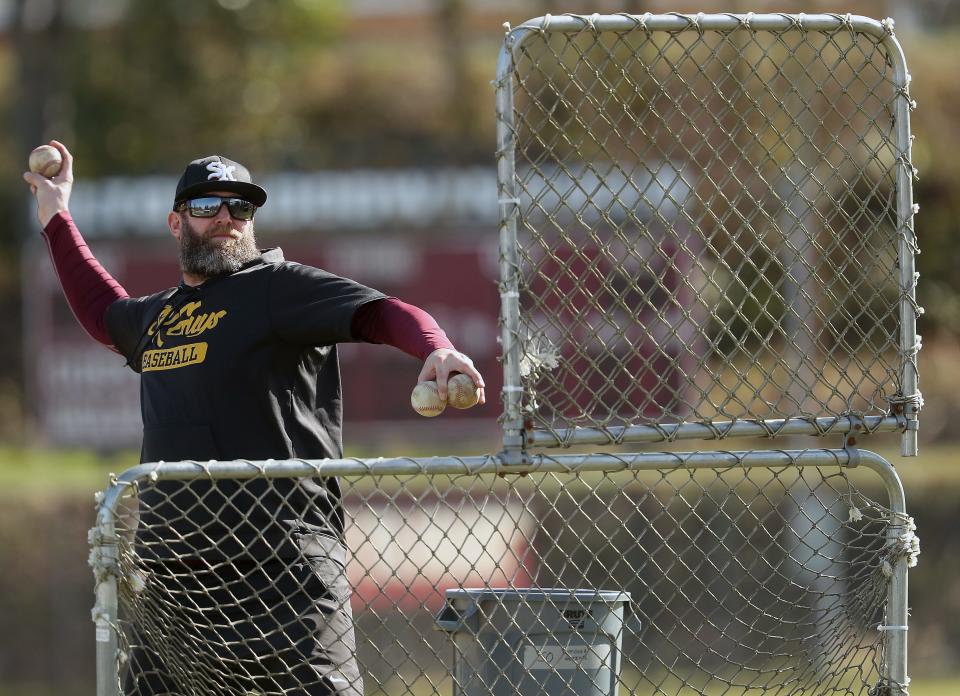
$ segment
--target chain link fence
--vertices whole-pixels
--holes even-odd
[[[912,431],[921,401],[916,383],[915,286],[911,188],[908,77],[890,22],[829,15],[567,16],[531,21],[508,34],[498,74],[504,354],[508,362],[508,424],[531,431],[534,445],[778,434],[785,425],[810,435],[849,425],[851,416],[877,429]]]
[[[172,693],[282,694],[319,693],[332,685],[347,694],[538,694],[546,676],[568,686],[614,654],[597,648],[610,640],[620,658],[607,666],[614,682],[594,687],[597,693],[696,693],[864,694],[884,683],[890,582],[916,555],[896,476],[884,460],[864,452],[858,461],[841,449],[800,452],[537,457],[521,474],[494,458],[144,465],[124,474],[103,501],[101,532],[94,550],[101,592],[115,582],[118,612],[99,604],[106,674],[119,693],[154,693],[159,683]],[[155,514],[173,503],[185,518],[209,519],[206,500],[213,490],[228,491],[227,504],[254,489],[261,504],[245,511],[249,520],[274,518],[292,482],[308,474],[320,481],[338,474],[343,487],[348,555],[319,567],[305,544],[297,554],[251,555],[243,525],[226,530],[197,523],[186,536]],[[463,625],[450,633],[436,630],[451,590],[501,588],[480,605],[481,625]],[[598,609],[576,593],[597,590],[626,594],[634,620],[605,633],[595,619]],[[502,644],[513,659],[456,670],[466,648],[486,631]],[[321,652],[315,640],[317,612],[354,614],[327,636],[328,647],[340,641],[351,650]],[[516,606],[497,624],[496,614],[510,607],[510,595],[533,615],[519,626]],[[529,588],[558,588],[538,605],[525,601]],[[525,657],[525,648],[537,651],[539,668]],[[551,647],[568,656],[564,659],[543,657]],[[360,671],[351,673],[354,647]],[[351,691],[336,682],[349,679]]]
[[[910,154],[908,76],[890,23],[837,15],[673,15],[544,17],[507,32],[497,75],[504,451],[494,456],[404,459],[146,464],[118,476],[101,500],[91,559],[97,582],[98,694],[382,694],[490,696],[649,694],[759,695],[906,694],[906,573],[920,551],[897,474],[886,460],[853,446],[861,434],[903,432],[903,454],[914,454],[919,396]],[[844,433],[845,448],[735,452],[555,454],[555,446]],[[321,498],[326,519],[307,524]]]

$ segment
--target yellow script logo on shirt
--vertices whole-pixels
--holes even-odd
[[[199,311],[201,307],[201,301],[192,301],[175,310],[172,305],[164,306],[157,318],[148,328],[148,335],[153,337],[153,344],[158,348],[147,350],[142,355],[141,372],[171,369],[201,363],[205,360],[208,347],[207,342],[197,342],[164,349],[165,341],[171,337],[195,338],[216,327],[227,312],[223,310],[208,312]]]
[[[198,312],[201,306],[200,300],[185,304],[174,312],[172,305],[166,305],[148,329],[148,336],[156,336],[156,345],[160,347],[164,346],[164,338],[173,336],[196,337],[208,330],[215,328],[227,312],[223,310],[212,312]]]
[[[189,365],[202,363],[206,356],[208,346],[206,342],[188,344],[166,349],[157,349],[145,351],[142,358],[141,372],[172,369]]]

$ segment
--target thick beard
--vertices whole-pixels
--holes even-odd
[[[182,215],[183,224],[179,252],[181,269],[184,273],[204,277],[211,277],[236,272],[241,266],[259,255],[252,225],[248,226],[240,239],[235,239],[226,244],[209,239],[193,227],[188,215]],[[208,232],[212,235],[216,230],[212,227]]]

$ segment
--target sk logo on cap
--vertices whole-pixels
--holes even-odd
[[[216,161],[208,162],[206,169],[212,173],[206,178],[209,180],[232,181],[236,181],[236,176],[234,175],[235,165],[229,166],[221,162]]]
[[[265,203],[267,195],[263,188],[253,183],[248,170],[241,164],[220,155],[212,155],[192,161],[188,164],[177,184],[174,200],[175,204],[198,196],[202,196],[212,192],[227,192],[236,194],[258,207]]]

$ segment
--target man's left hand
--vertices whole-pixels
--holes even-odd
[[[445,402],[447,398],[447,382],[450,375],[454,373],[462,373],[471,377],[478,389],[479,393],[478,404],[485,404],[485,387],[482,376],[475,368],[471,359],[464,354],[444,347],[431,353],[426,359],[418,378],[418,382],[433,380],[437,382],[440,399]]]

